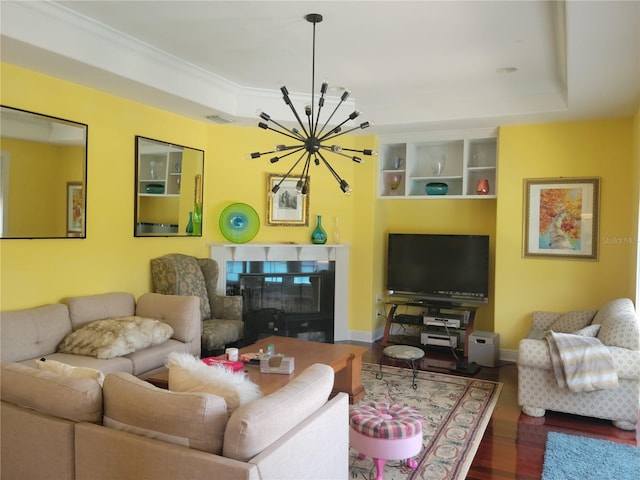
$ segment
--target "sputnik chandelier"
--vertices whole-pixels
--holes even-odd
[[[351,187],[337,172],[325,157],[325,153],[329,152],[336,155],[348,158],[357,163],[364,161],[354,153],[371,156],[377,153],[369,149],[357,150],[342,147],[333,143],[334,139],[355,130],[366,128],[370,126],[370,122],[364,122],[354,127],[343,130],[343,126],[348,122],[357,118],[361,113],[356,110],[338,125],[327,130],[327,126],[337,111],[349,96],[349,90],[343,93],[338,103],[325,122],[320,126],[320,114],[325,101],[325,95],[328,89],[328,84],[325,80],[321,85],[317,108],[315,113],[315,40],[316,24],[323,20],[322,15],[313,13],[305,16],[306,20],[313,24],[312,81],[311,90],[311,104],[305,106],[306,126],[291,101],[286,85],[281,87],[284,102],[289,106],[300,128],[288,128],[270,117],[267,113],[259,112],[259,117],[263,120],[257,125],[262,129],[274,131],[295,141],[292,145],[279,144],[275,146],[273,151],[265,152],[254,152],[249,155],[253,159],[276,153],[269,161],[275,163],[286,157],[300,153],[298,158],[279,182],[270,191],[270,195],[275,195],[284,181],[288,178],[298,178],[296,190],[304,196],[308,192],[309,170],[312,159],[315,165],[324,164],[339,184],[342,191],[348,195],[352,192]],[[292,173],[302,163],[303,167],[299,174]],[[275,124],[275,128],[269,124]]]

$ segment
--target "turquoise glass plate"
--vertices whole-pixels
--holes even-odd
[[[250,205],[243,203],[235,203],[226,207],[222,212],[219,219],[219,225],[221,232],[226,239],[234,243],[246,243],[255,237],[260,228],[260,221],[257,213]]]

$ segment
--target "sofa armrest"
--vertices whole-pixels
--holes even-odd
[[[167,295],[155,293],[145,293],[138,300],[136,306],[136,315],[149,318],[160,320],[170,325],[174,331],[172,338],[187,343],[195,341],[200,341],[201,331],[200,298],[196,296]]]
[[[562,314],[558,312],[538,311],[534,311],[532,314],[532,329],[541,330],[548,330],[551,326]]]
[[[348,394],[339,393],[309,417],[260,453],[247,462],[258,465],[261,480],[280,480],[284,478],[294,479],[303,478],[311,480],[344,479],[349,478],[349,447]]]
[[[548,344],[545,340],[529,339],[522,339],[519,344],[518,355],[517,362],[518,366],[524,366],[533,368],[548,369],[552,369],[552,364],[549,352]]]
[[[243,296],[233,296],[215,295],[213,303],[213,313],[212,315],[213,319],[236,320],[243,320]]]
[[[152,439],[126,432],[86,423],[78,423],[75,430],[76,480],[112,480],[116,478],[132,478],[132,471],[139,479],[168,480],[182,479],[197,480],[259,480],[259,472],[255,465],[229,459],[216,455],[165,442],[160,440]]]

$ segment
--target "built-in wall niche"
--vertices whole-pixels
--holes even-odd
[[[1,145],[0,168],[0,237],[4,239],[67,238],[86,238],[87,212],[86,208],[87,188],[86,176],[87,168],[87,143],[88,125],[77,122],[0,105],[0,137]]]

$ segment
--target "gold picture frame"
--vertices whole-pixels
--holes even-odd
[[[79,237],[83,236],[84,228],[84,188],[82,182],[67,182],[67,237]]]
[[[297,179],[293,178],[288,178],[283,181],[284,175],[278,174],[269,174],[267,184],[267,193],[271,192],[274,186],[280,185],[279,189],[274,195],[268,194],[267,217],[266,225],[271,226],[309,226],[309,179],[307,182],[307,194],[303,195],[296,190]]]
[[[598,260],[599,199],[600,193],[600,177],[587,177],[580,178],[524,179],[524,186],[524,228],[523,257],[568,258],[590,260]]]

